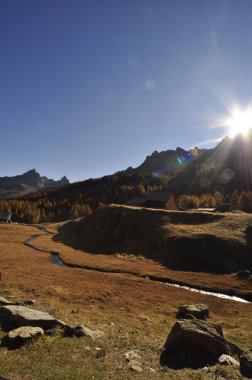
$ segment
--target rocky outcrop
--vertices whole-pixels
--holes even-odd
[[[240,357],[240,370],[243,376],[245,376],[248,378],[252,379],[252,350],[249,350],[249,351],[242,353]]]
[[[225,339],[220,325],[215,323],[194,319],[196,320],[180,320],[176,322],[169,334],[165,343],[160,359],[160,364],[169,366],[173,368],[185,368],[183,367],[199,368],[209,364],[214,364],[218,361],[219,357],[223,354],[239,355],[242,351],[236,346]]]
[[[27,326],[23,326],[9,332],[2,340],[2,345],[8,347],[6,348],[13,349],[18,348],[23,345],[31,341],[40,336],[44,335],[44,331],[42,328],[38,327]]]
[[[0,306],[0,323],[3,329],[7,330],[7,331],[11,329],[16,328],[23,326],[27,326],[40,327],[46,330],[56,327],[64,327],[65,323],[56,319],[49,314],[38,310],[29,308],[24,306],[11,305],[9,306]]]
[[[178,310],[177,317],[179,319],[195,319],[206,320],[208,317],[209,319],[209,308],[207,305],[203,304],[194,304],[196,305],[190,304],[192,305],[180,305]]]

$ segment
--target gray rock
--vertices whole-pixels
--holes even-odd
[[[64,327],[65,323],[56,319],[48,313],[33,309],[23,306],[9,305],[11,306],[0,306],[0,323],[4,330],[10,330],[19,327],[23,326],[27,326],[40,327],[46,330],[56,327]]]
[[[248,378],[252,378],[252,348],[251,350],[244,352],[240,355],[240,370],[243,376],[245,376]]]
[[[23,326],[9,332],[2,340],[2,345],[6,346],[10,349],[14,349],[19,347],[29,342],[42,335],[44,335],[44,331],[42,328],[38,327],[27,326]]]
[[[190,319],[197,318],[195,319],[207,320],[205,319],[209,318],[209,308],[207,305],[201,304],[192,304],[190,305],[180,305],[178,309],[177,318]]]
[[[81,337],[90,337],[94,339],[99,338],[104,336],[104,332],[103,332],[99,330],[92,330],[87,327],[83,325],[72,326],[70,325],[66,325],[64,328],[64,334],[65,336],[74,337],[72,336]]]
[[[235,356],[241,354],[242,350],[225,339],[220,325],[208,321],[196,320],[184,320],[178,320],[171,330],[168,336],[161,354],[160,361],[160,365],[167,365],[173,368],[183,368],[187,367],[196,368],[201,368],[209,364],[216,364],[219,357],[223,354],[230,354]]]
[[[229,365],[238,366],[240,365],[239,361],[238,361],[229,355],[223,354],[219,357],[218,361],[220,364],[225,365]]]

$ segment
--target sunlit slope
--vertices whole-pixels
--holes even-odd
[[[71,222],[61,228],[61,236],[65,236],[66,243],[74,245],[79,248],[89,252],[110,254],[121,253],[140,255],[157,261],[173,269],[227,273],[234,272],[251,266],[251,255],[247,246],[245,230],[247,226],[252,220],[251,215],[243,213],[225,214],[194,212],[182,212],[136,208],[112,205],[100,209],[91,215],[77,222]]]

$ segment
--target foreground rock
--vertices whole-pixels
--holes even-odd
[[[203,304],[192,304],[190,305],[180,305],[178,310],[177,317],[177,318],[186,319],[194,319],[194,318],[198,319],[205,320],[208,318],[209,318],[209,308],[207,305]]]
[[[183,368],[187,367],[194,368],[199,368],[208,365],[216,364],[219,358],[223,354],[227,354],[235,356],[241,354],[242,352],[239,348],[225,339],[220,325],[207,321],[195,320],[180,320],[176,322],[169,334],[165,343],[160,359],[160,365],[167,365],[172,368]]]
[[[64,327],[65,323],[56,319],[52,316],[50,314],[23,306],[9,305],[11,306],[0,306],[0,323],[3,329],[7,330],[7,331],[11,329],[16,328],[23,326],[27,326],[40,327],[45,330],[57,327]]]
[[[240,370],[243,376],[245,376],[252,379],[252,350],[249,350],[249,351],[242,353],[240,357]]]
[[[251,224],[249,225],[248,225],[245,232],[246,232],[246,238],[247,244],[249,248],[252,248],[252,224]]]
[[[64,328],[64,334],[65,336],[74,337],[72,336],[81,337],[90,337],[94,339],[103,337],[105,333],[99,330],[92,330],[87,327],[83,325],[72,326],[70,325],[66,325]]]
[[[238,366],[240,365],[239,361],[229,355],[223,354],[223,356],[222,354],[218,360],[218,362],[222,365],[229,365]]]
[[[248,279],[250,277],[251,273],[249,270],[241,270],[243,271],[238,271],[235,276],[238,279]]]
[[[2,345],[6,346],[10,349],[13,349],[18,348],[23,345],[31,341],[40,336],[44,335],[44,331],[42,328],[38,327],[27,326],[23,326],[13,330],[8,333],[2,340]]]

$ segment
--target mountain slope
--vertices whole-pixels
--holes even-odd
[[[0,177],[0,197],[2,199],[16,196],[36,191],[43,188],[53,187],[57,187],[69,184],[69,180],[65,176],[60,179],[62,180],[57,181],[50,179],[46,177],[41,177],[39,173],[37,173],[35,169],[28,171],[24,174],[11,177]]]
[[[201,156],[189,164],[185,170],[173,179],[169,185],[169,189],[177,193],[187,193],[198,194],[219,191],[223,193],[232,192],[235,190],[242,191],[252,191],[252,132],[246,136],[238,135],[234,139],[228,138],[223,139],[215,148],[203,152]]]
[[[206,151],[206,149],[201,149],[195,148],[188,151],[177,146],[176,150],[168,150],[159,152],[155,151],[149,156],[148,155],[142,164],[135,168],[130,167],[124,171],[121,171],[115,174],[133,174],[146,173],[151,174],[155,176],[164,175],[170,175],[182,170],[191,162],[193,161]]]

